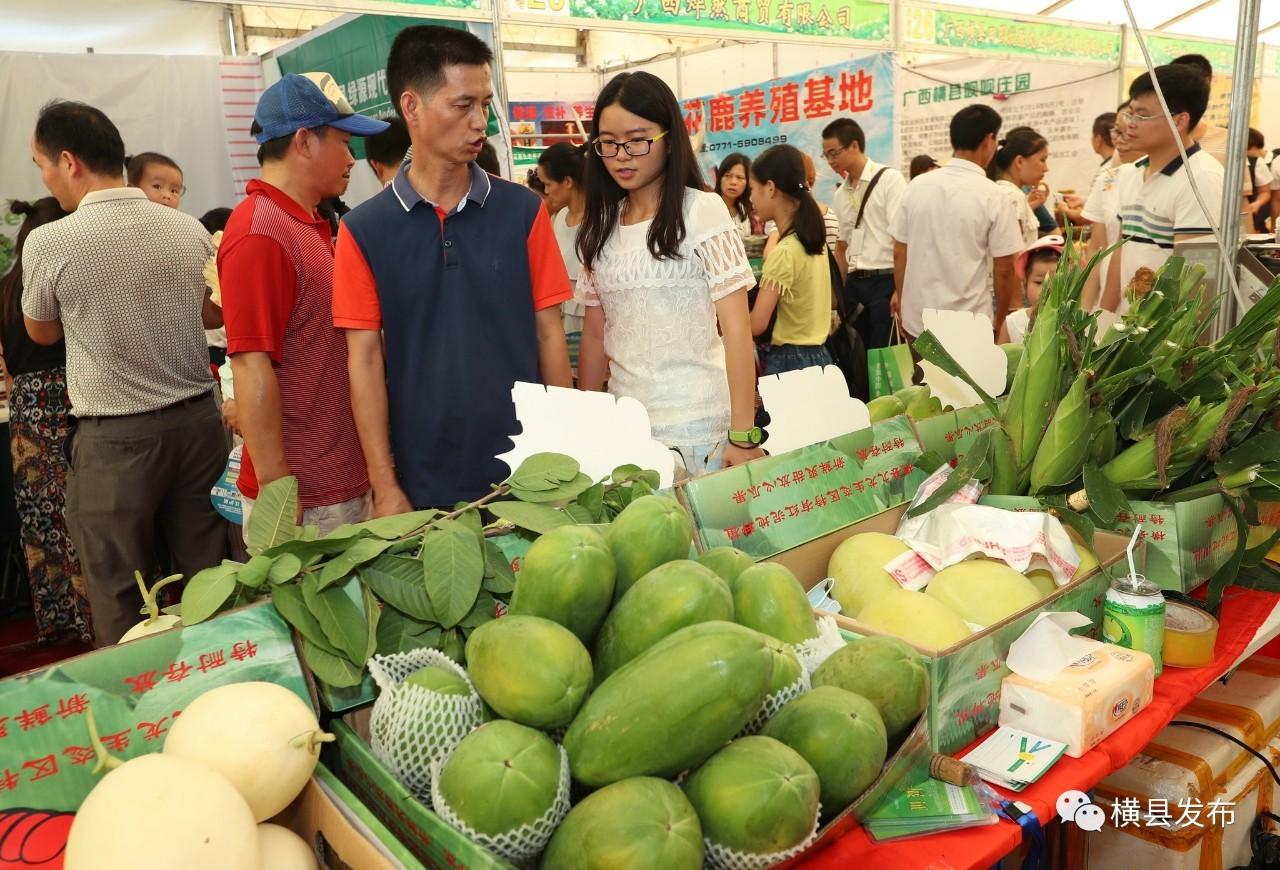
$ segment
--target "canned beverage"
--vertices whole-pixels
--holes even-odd
[[[1102,635],[1106,642],[1149,654],[1153,659],[1157,676],[1161,673],[1166,607],[1160,586],[1137,573],[1112,580],[1104,601]]]

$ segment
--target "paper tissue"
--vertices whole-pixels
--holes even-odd
[[[1077,758],[1093,748],[1151,702],[1153,692],[1155,662],[1145,653],[1068,634],[1070,630],[1091,624],[1088,618],[1078,613],[1047,613],[1041,614],[1012,646],[1005,662],[1013,673],[1002,681],[999,724],[1067,744],[1066,755]]]

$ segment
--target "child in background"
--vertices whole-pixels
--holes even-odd
[[[585,146],[577,146],[564,141],[549,146],[538,158],[536,176],[542,185],[549,211],[553,214],[552,226],[572,286],[576,286],[581,264],[576,249],[577,233],[585,212],[586,196],[584,186]],[[569,347],[571,367],[576,373],[578,352],[586,307],[575,299],[562,304],[564,328]]]
[[[177,209],[185,189],[182,170],[175,161],[164,155],[154,152],[145,152],[127,159],[127,181],[129,186],[142,189],[150,201]]]
[[[1045,280],[1051,275],[1063,253],[1065,239],[1059,235],[1051,235],[1040,238],[1020,254],[1015,261],[1015,270],[1023,282],[1023,307],[1009,313],[999,335],[999,343],[1022,343],[1030,325],[1031,316],[1037,306]]]
[[[809,189],[802,153],[790,145],[778,145],[766,150],[751,166],[751,197],[758,217],[776,222],[780,240],[765,258],[758,296],[750,313],[753,336],[765,332],[776,307],[778,316],[764,360],[764,374],[777,374],[833,362],[824,344],[829,334],[832,284],[826,245],[826,230],[822,214]]]

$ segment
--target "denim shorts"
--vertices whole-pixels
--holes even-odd
[[[815,366],[824,366],[834,364],[825,346],[772,345],[766,349],[764,359],[764,375],[774,375]]]

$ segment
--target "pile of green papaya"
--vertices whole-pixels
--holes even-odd
[[[820,820],[837,816],[877,779],[892,743],[909,730],[928,701],[925,665],[909,646],[892,638],[871,638],[846,645],[808,676],[795,647],[819,636],[818,626],[803,587],[789,570],[725,546],[689,559],[693,530],[688,514],[669,497],[648,495],[633,501],[609,526],[561,525],[535,540],[525,559],[506,615],[475,628],[465,646],[467,681],[419,676],[414,684],[446,693],[477,692],[487,720],[458,743],[439,771],[432,796],[472,831],[493,839],[551,818],[555,825],[539,860],[545,870],[681,870],[719,865],[723,853],[766,856],[805,846]],[[799,681],[806,690],[786,702],[756,734],[743,734],[771,698]],[[561,746],[573,781],[573,805],[564,816],[554,814],[563,801]]]

